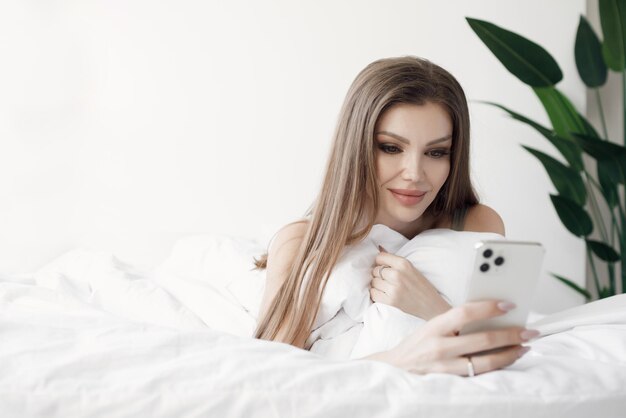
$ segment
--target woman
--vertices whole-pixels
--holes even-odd
[[[469,114],[463,90],[454,77],[442,68],[426,60],[415,57],[400,57],[375,61],[362,70],[352,84],[342,107],[321,190],[305,219],[287,225],[277,232],[267,254],[256,262],[257,268],[266,268],[266,288],[262,303],[255,338],[284,342],[304,349],[319,308],[325,284],[344,247],[365,239],[374,224],[383,224],[399,232],[409,239],[426,230],[436,228],[452,228],[471,231],[504,233],[503,221],[495,211],[479,203],[469,178]],[[470,303],[452,309],[423,275],[405,259],[381,250],[373,267],[370,293],[373,301],[388,304],[429,321],[392,350],[375,354],[365,358],[385,362],[416,373],[443,372],[464,375],[485,372],[510,365],[527,350],[521,343],[537,334],[533,331],[515,328],[457,336],[459,330],[468,322],[500,315],[513,308],[512,304],[501,301]],[[496,352],[474,354],[492,349]]]

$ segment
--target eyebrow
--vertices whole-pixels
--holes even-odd
[[[408,145],[410,145],[410,141],[407,139],[399,135],[386,131],[380,131],[376,133],[376,135],[383,134],[394,138]],[[441,142],[444,142],[452,138],[452,135],[447,135],[447,136],[439,138],[429,142],[426,144],[427,146]]]

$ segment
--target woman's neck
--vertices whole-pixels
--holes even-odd
[[[393,224],[387,224],[383,221],[374,223],[382,223],[399,233],[409,240],[413,238],[417,235],[426,230],[435,228],[439,227],[439,219],[435,218],[430,214],[424,214],[412,223],[403,225]]]
[[[414,223],[410,225],[405,231],[398,231],[401,233],[407,238],[410,239],[427,230],[437,227],[437,219],[430,214],[424,214]]]

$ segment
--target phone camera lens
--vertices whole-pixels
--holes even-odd
[[[497,257],[494,262],[497,266],[499,266],[503,264],[504,262],[504,258],[502,257]]]
[[[493,252],[491,249],[488,249],[483,252],[483,256],[486,258],[490,258],[492,256]]]
[[[480,266],[480,270],[483,272],[485,272],[489,270],[489,265],[488,263],[484,263]]]

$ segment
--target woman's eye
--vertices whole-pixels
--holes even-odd
[[[379,147],[382,151],[386,153],[393,154],[400,152],[400,149],[397,147],[393,145],[380,144]]]
[[[441,158],[445,156],[450,154],[451,153],[447,150],[445,149],[441,149],[439,150],[434,150],[430,151],[430,155],[435,158]]]

